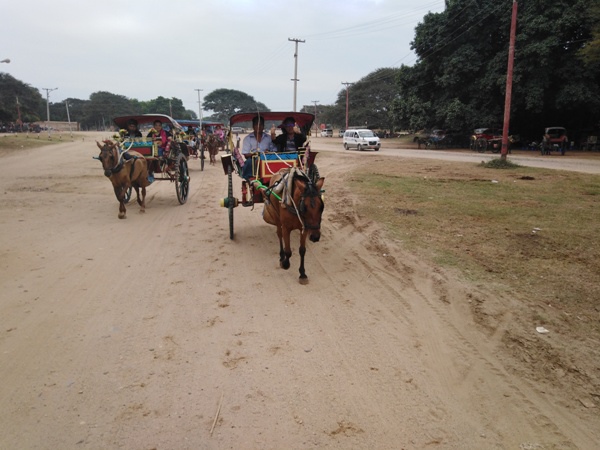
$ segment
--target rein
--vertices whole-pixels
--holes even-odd
[[[306,177],[307,183],[303,193],[302,194],[300,200],[300,207],[297,206],[294,200],[293,195],[293,191],[290,199],[294,207],[297,216],[302,226],[303,232],[305,229],[310,230],[318,230],[320,227],[320,220],[316,226],[306,225],[303,220],[304,210],[304,201],[307,197],[313,199],[317,197],[317,193],[311,196],[311,191],[316,191],[316,187],[314,185],[311,180]]]

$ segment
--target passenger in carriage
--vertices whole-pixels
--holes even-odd
[[[275,132],[275,127],[271,128],[271,138],[278,152],[283,152],[287,151],[291,152],[295,152],[304,145],[307,137],[298,130],[297,131],[295,118],[290,116],[284,119],[282,123],[279,127],[283,130],[282,134],[276,137]]]
[[[253,176],[252,163],[253,159],[251,154],[258,152],[260,153],[276,151],[276,148],[273,143],[270,136],[264,132],[264,116],[257,115],[252,119],[253,131],[244,138],[242,145],[242,153],[246,159],[242,169],[242,177],[247,180]]]
[[[133,119],[130,119],[127,123],[127,129],[125,135],[122,137],[129,138],[135,138],[142,137],[142,133],[140,132],[138,128],[138,124],[137,120]]]
[[[222,143],[224,140],[224,133],[220,125],[217,125],[214,135],[215,134],[218,138]]]
[[[172,138],[171,133],[163,129],[161,120],[155,120],[153,123],[153,129],[148,133],[147,137],[152,138],[153,141],[158,141],[159,153],[159,157],[161,154],[167,157],[169,152],[170,146],[170,142]]]
[[[163,129],[161,121],[157,119],[153,123],[153,129],[148,133],[147,137],[152,138],[152,140],[158,142],[159,156],[163,156],[168,157],[170,148],[170,145],[172,137],[171,133]],[[154,180],[153,172],[150,169],[148,172],[148,179],[151,184]]]

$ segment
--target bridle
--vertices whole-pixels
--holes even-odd
[[[113,167],[109,169],[105,169],[105,174],[107,177],[114,174],[118,173],[124,166],[124,162],[123,155],[119,155],[116,147],[107,145],[106,143],[101,152],[108,152],[108,151],[112,152],[112,156],[114,157],[116,152],[117,162]]]
[[[295,204],[292,194],[290,197],[296,212],[296,214],[301,223],[303,230],[319,230],[321,223],[321,216],[319,216],[318,224],[306,224],[305,221],[306,208],[305,201],[308,197],[310,200],[310,206],[315,208],[315,201],[318,196],[320,199],[320,194],[315,185],[310,179],[306,178],[306,185],[299,201],[299,206]],[[324,203],[322,202],[321,211],[322,212],[324,208]]]

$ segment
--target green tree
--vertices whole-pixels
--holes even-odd
[[[580,51],[580,55],[587,66],[597,65],[600,64],[600,5],[595,5],[590,10],[590,15],[593,20],[592,27],[592,39],[588,42],[585,45]]]
[[[212,117],[216,117],[218,121],[227,123],[230,116],[240,112],[271,111],[262,103],[257,101],[251,96],[241,91],[221,88],[213,91],[206,95],[202,104],[204,110],[213,111]]]
[[[135,110],[135,105],[130,99],[124,96],[102,91],[90,94],[90,98],[83,108],[81,123],[87,129],[109,129],[113,127],[112,119],[119,116],[136,114],[140,112]]]
[[[6,73],[0,73],[0,121],[12,122],[16,122],[18,118],[17,101],[18,100],[21,119],[25,122],[33,122],[42,119],[40,112],[45,109],[45,103],[42,96],[38,90]]]
[[[403,124],[416,123],[429,127],[461,128],[467,130],[482,126],[500,127],[503,119],[508,49],[512,1],[482,0],[447,0],[445,12],[427,14],[415,30],[415,37],[411,45],[418,57],[417,64],[403,69],[398,76],[399,94],[394,106],[394,113]],[[519,5],[512,99],[511,129],[538,139],[545,125],[560,124],[572,130],[586,127],[597,121],[600,108],[600,80],[598,68],[583,70],[579,53],[592,38],[592,27],[594,22],[589,13],[593,0],[529,0]]]

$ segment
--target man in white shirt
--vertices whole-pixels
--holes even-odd
[[[252,119],[253,132],[246,136],[243,141],[242,148],[242,153],[246,159],[242,169],[242,176],[245,180],[251,178],[255,172],[252,167],[252,153],[258,152],[262,153],[276,151],[276,148],[268,134],[264,132],[264,116],[257,115]]]

